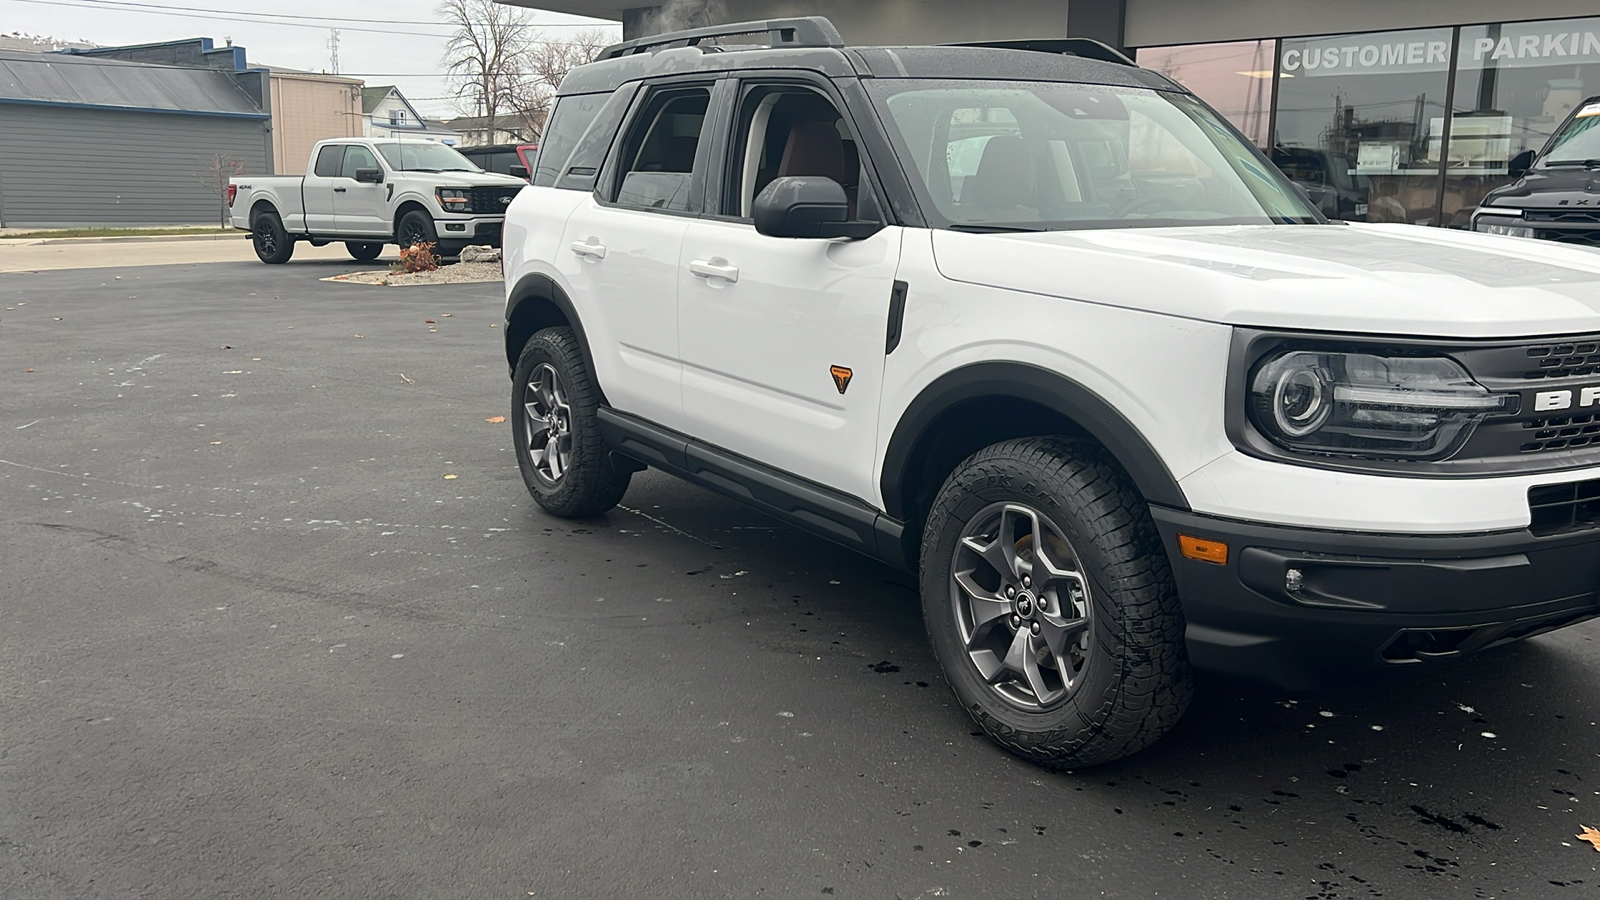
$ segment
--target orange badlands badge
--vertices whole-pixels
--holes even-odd
[[[848,368],[837,366],[831,366],[830,371],[835,384],[840,394],[844,395],[853,376],[853,371]]]

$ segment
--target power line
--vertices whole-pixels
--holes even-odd
[[[326,29],[326,25],[315,23],[329,21],[367,21],[335,18],[247,12],[229,13],[185,7],[174,7],[118,2],[107,0],[12,0],[16,2],[101,12],[112,10],[130,13],[252,23],[272,26]],[[448,36],[441,33],[344,25],[341,30],[356,32],[441,38]],[[440,28],[456,28],[456,25],[415,21],[399,22]],[[529,43],[558,44],[562,41],[530,39]],[[554,27],[576,27],[567,25],[555,26],[539,26],[530,24],[529,28]]]
[[[136,2],[129,0],[82,0],[82,2],[98,3],[110,7],[127,7],[150,10],[199,12],[216,14],[230,12],[225,10]],[[266,18],[330,22],[362,23],[372,21],[368,18],[356,18],[273,13],[249,11],[242,11],[238,14]],[[386,19],[389,24],[424,25],[438,27],[456,27],[458,23],[444,23],[426,20],[408,20]],[[529,27],[538,28],[566,27],[577,28],[602,28],[607,26],[598,26],[581,23],[553,23],[547,24],[527,23]],[[473,26],[486,26],[492,23],[472,22]]]

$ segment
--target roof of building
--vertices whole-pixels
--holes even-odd
[[[53,53],[0,51],[0,102],[73,107],[96,107],[128,110],[268,118],[234,80],[230,73],[209,69],[146,64]]]
[[[398,91],[394,85],[362,87],[363,106],[363,112],[371,114],[390,94]]]

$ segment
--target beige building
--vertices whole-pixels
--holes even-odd
[[[362,136],[365,128],[362,98],[363,81],[334,75],[327,75],[273,67],[271,71],[271,101],[273,152],[277,174],[304,175],[313,145],[324,139]]]

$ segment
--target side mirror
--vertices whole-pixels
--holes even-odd
[[[381,184],[384,182],[383,171],[377,168],[362,168],[355,171],[355,179],[358,183]]]
[[[849,203],[843,187],[833,179],[816,176],[778,177],[765,188],[754,201],[753,216],[757,232],[767,236],[785,238],[836,238],[865,239],[883,229],[882,223],[873,222],[849,221]]]
[[[520,178],[526,180],[530,179],[530,172],[527,167],[519,165],[513,165],[509,167],[509,174],[514,177]]]
[[[1525,150],[1512,158],[1508,164],[1508,173],[1511,177],[1519,178],[1527,174],[1534,162],[1536,154],[1534,150]]]

